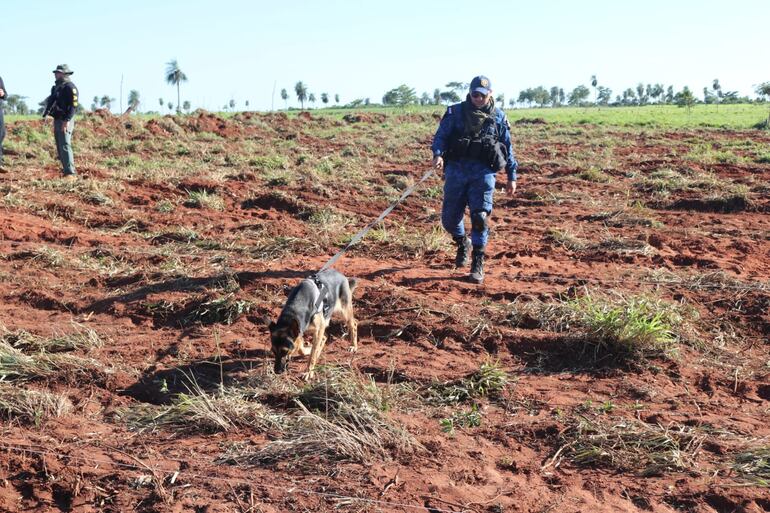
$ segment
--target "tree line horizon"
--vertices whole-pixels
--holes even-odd
[[[576,86],[568,94],[562,87],[554,86],[547,88],[541,85],[520,90],[518,97],[508,98],[508,107],[515,108],[520,105],[530,109],[534,106],[542,108],[601,106],[608,107],[631,106],[642,106],[656,104],[678,105],[689,109],[696,104],[731,104],[764,102],[770,100],[770,80],[759,85],[754,89],[758,97],[754,99],[740,95],[735,91],[724,91],[718,78],[702,88],[702,100],[687,86],[675,92],[673,85],[639,83],[634,87],[629,87],[613,97],[613,90],[600,84],[596,75],[592,75],[590,82],[593,92],[593,102],[591,98],[591,90],[584,84]],[[435,88],[432,95],[427,92],[418,95],[415,89],[403,84],[389,90],[383,95],[381,103],[372,102],[369,97],[355,99],[340,106],[340,94],[334,93],[333,98],[336,108],[356,108],[362,106],[385,106],[406,107],[412,105],[448,105],[462,101],[469,88],[468,82],[450,81],[443,88]],[[190,112],[192,105],[189,100],[181,101],[181,84],[188,81],[187,76],[180,68],[176,58],[166,63],[164,79],[167,84],[176,86],[177,94],[176,113]],[[26,96],[11,93],[6,100],[8,114],[26,115],[34,113],[25,102]],[[301,110],[305,110],[305,102],[315,105],[317,98],[303,81],[297,81],[293,89]],[[121,99],[120,113],[138,112],[142,102],[139,90],[133,89],[128,93],[128,109],[123,111]],[[116,100],[108,95],[92,97],[91,110],[105,109],[110,112]],[[162,98],[158,99],[160,111],[144,111],[149,114],[162,113],[164,107],[173,113],[175,104]],[[281,88],[280,95],[286,110],[293,110],[288,104],[290,96],[287,88]],[[500,108],[505,108],[505,92],[495,95],[495,101]],[[222,107],[223,111],[235,111],[236,101],[232,98]],[[333,96],[324,91],[319,97],[325,108]],[[38,103],[37,114],[42,113],[45,104],[45,100]],[[250,100],[244,100],[244,105],[249,111]],[[86,109],[81,102],[78,110],[83,113]]]

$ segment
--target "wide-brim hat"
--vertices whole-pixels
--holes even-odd
[[[70,75],[74,73],[74,71],[70,70],[69,66],[66,64],[61,64],[57,66],[55,70],[53,70],[54,73],[59,72],[68,75]]]

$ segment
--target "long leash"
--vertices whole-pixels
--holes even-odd
[[[376,225],[382,221],[385,217],[391,213],[393,209],[403,202],[415,189],[423,183],[435,173],[435,168],[430,168],[421,178],[421,179],[403,191],[400,197],[389,205],[378,217],[360,230],[353,236],[346,246],[341,249],[323,265],[319,271],[310,277],[316,284],[320,292],[319,297],[314,306],[314,311],[318,311],[326,296],[322,283],[317,275],[330,268],[341,258],[344,253],[357,243]]]
[[[381,213],[379,217],[370,223],[355,234],[345,247],[340,250],[320,268],[319,273],[328,269],[335,264],[338,259],[349,249],[363,238],[367,232],[381,221],[397,206],[401,203],[420,185],[436,172],[434,167],[424,174],[420,180],[406,189],[397,200],[392,203]]]

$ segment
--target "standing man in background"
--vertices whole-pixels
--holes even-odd
[[[54,119],[54,133],[58,156],[63,168],[63,174],[65,179],[73,180],[77,178],[74,163],[74,157],[71,144],[72,134],[74,130],[74,116],[78,106],[78,91],[70,77],[73,73],[65,63],[57,66],[53,72],[55,76],[55,83],[47,100],[43,115],[44,119],[49,113]]]
[[[3,165],[3,151],[2,146],[6,133],[4,122],[4,115],[3,111],[5,102],[8,96],[5,86],[1,76],[0,78],[0,172],[4,172]]]

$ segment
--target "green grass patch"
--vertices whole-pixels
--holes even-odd
[[[678,352],[678,346],[681,341],[689,341],[695,331],[690,322],[695,313],[679,306],[648,295],[629,295],[622,293],[589,293],[572,299],[562,299],[546,302],[537,300],[528,302],[514,302],[508,306],[507,321],[516,327],[539,328],[561,333],[568,332],[570,339],[581,344],[583,353],[587,353],[591,361],[597,362],[607,358],[623,361],[641,361],[651,358],[674,358]]]
[[[483,362],[476,372],[462,379],[443,383],[435,383],[421,393],[428,402],[442,404],[452,404],[466,402],[470,400],[488,396],[493,396],[501,393],[509,381],[509,376],[500,366],[499,362]]]
[[[588,181],[592,182],[601,183],[606,183],[610,181],[611,177],[598,168],[594,167],[589,168],[584,170],[577,174],[578,178]]]
[[[448,434],[453,434],[457,428],[469,428],[480,427],[482,422],[482,414],[479,410],[477,405],[473,405],[470,411],[455,412],[451,417],[441,419],[439,423],[442,431]]]
[[[209,192],[205,190],[201,190],[199,191],[187,191],[188,197],[183,203],[186,207],[194,208],[209,209],[218,211],[222,211],[225,207],[225,203],[223,198],[214,193]]]

